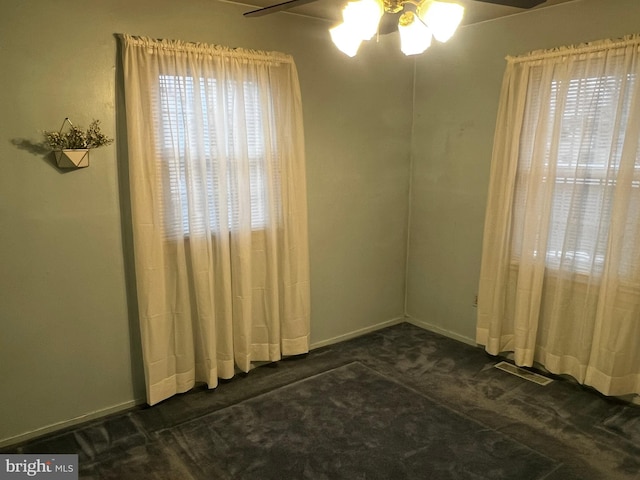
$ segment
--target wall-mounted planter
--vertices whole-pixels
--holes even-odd
[[[58,150],[54,152],[58,168],[81,168],[89,166],[89,149],[67,149],[63,150]]]

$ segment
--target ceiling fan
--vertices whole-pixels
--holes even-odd
[[[246,17],[256,17],[269,14],[314,2],[319,0],[289,0],[278,3],[265,7],[246,12],[242,15]],[[526,9],[532,8],[547,1],[545,0],[474,0],[476,1]]]
[[[443,43],[449,40],[460,24],[464,14],[464,7],[454,2],[437,0],[353,0],[348,2],[342,11],[343,22],[329,30],[333,42],[337,48],[350,57],[355,56],[362,42],[372,39],[375,34],[382,35],[396,31],[400,32],[401,50],[405,55],[415,55],[423,53],[431,44],[433,39]],[[316,1],[317,0],[287,0],[280,3],[244,13],[248,17],[255,17],[277,12]],[[480,2],[497,4],[520,8],[532,8],[547,0],[475,0]]]

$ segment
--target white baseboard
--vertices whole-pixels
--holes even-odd
[[[119,404],[111,407],[99,410],[71,419],[59,422],[11,437],[0,439],[0,448],[11,445],[18,444],[25,441],[79,424],[85,422],[120,412],[141,404],[145,403],[145,399],[138,399]],[[373,331],[404,322],[404,317],[399,317],[375,325],[354,331],[312,344],[309,348],[314,349],[343,341],[360,336]]]
[[[103,409],[88,413],[84,415],[52,424],[38,429],[7,438],[0,439],[0,448],[19,443],[50,433],[64,429],[85,422],[103,417],[120,412],[141,404],[145,403],[145,399],[138,399],[129,401]],[[371,332],[402,323],[406,321],[414,325],[472,345],[476,345],[472,339],[458,335],[454,333],[424,322],[408,317],[398,317],[393,319],[317,342],[310,344],[311,350],[344,341],[364,335]]]
[[[371,332],[402,323],[406,320],[404,317],[399,317],[379,323],[374,325],[333,337],[329,339],[313,343],[309,346],[311,350],[330,345],[358,337]]]
[[[406,322],[418,327],[431,331],[472,346],[477,346],[475,339],[467,337],[426,322],[407,316],[405,319]]]
[[[62,421],[52,424],[27,432],[0,440],[0,448],[11,445],[16,444],[50,433],[57,431],[82,423],[124,411],[135,406],[145,403],[145,399],[138,399],[129,401],[103,409],[92,412],[67,420]]]

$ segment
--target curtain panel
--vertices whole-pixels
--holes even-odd
[[[478,305],[477,340],[490,353],[513,352],[516,364],[531,367],[537,361],[555,374],[568,374],[607,395],[640,394],[640,94],[640,36],[618,39],[507,58],[495,135],[484,234]]]
[[[253,361],[277,361],[282,357],[309,352],[309,317],[310,309],[305,166],[301,97],[295,65],[291,56],[275,52],[263,52],[122,35],[122,47],[133,232],[137,290],[148,402],[151,406],[202,381],[213,389],[221,378],[231,378],[237,370],[249,372]]]

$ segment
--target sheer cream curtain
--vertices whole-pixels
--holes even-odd
[[[221,378],[231,378],[237,369],[248,372],[253,361],[275,361],[284,356],[306,353],[309,346],[309,284],[304,147],[300,90],[295,65],[289,55],[122,35],[122,44],[135,266],[148,402],[152,405],[175,394],[189,390],[196,382],[204,382],[213,389]]]
[[[640,394],[640,97],[640,37],[634,36],[616,41],[608,41],[509,58],[503,84],[494,145],[484,237],[478,308],[477,340],[490,353],[513,352],[517,365],[529,366],[538,361],[553,373],[570,375],[608,395]]]

